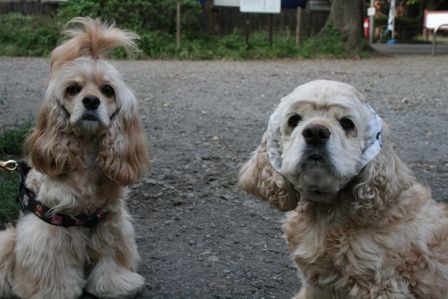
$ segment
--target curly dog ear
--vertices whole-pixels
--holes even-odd
[[[56,103],[56,100],[47,97],[40,108],[37,119],[36,125],[32,132],[28,137],[25,143],[25,151],[26,155],[30,161],[31,165],[39,171],[50,176],[57,176],[69,171],[77,169],[80,164],[78,152],[79,148],[78,142],[70,128],[69,121],[64,110]]]
[[[260,145],[247,162],[244,164],[239,173],[239,184],[242,189],[250,193],[267,201],[276,208],[282,211],[289,211],[295,209],[300,198],[299,194],[288,181],[275,171],[268,160],[267,151],[267,138],[265,134]]]
[[[389,140],[389,131],[386,125],[383,129],[383,147],[380,153],[370,162],[365,166],[357,177],[353,189],[353,194],[354,198],[353,205],[353,212],[355,217],[369,223],[373,223],[382,216],[384,212],[398,197],[401,192],[407,189],[415,183],[410,171],[404,163],[400,159],[393,149],[391,142]]]
[[[137,101],[134,95],[125,85],[117,88],[117,96],[122,104],[113,118],[111,125],[102,142],[98,160],[100,166],[108,178],[122,185],[128,185],[134,183],[147,167],[149,163],[149,156],[145,138],[138,114]]]

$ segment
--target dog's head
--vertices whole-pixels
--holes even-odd
[[[67,24],[71,29],[66,30],[65,35],[70,38],[52,51],[51,58],[51,72],[49,84],[38,117],[36,127],[28,139],[26,146],[32,165],[41,172],[54,176],[65,173],[80,167],[79,154],[82,139],[98,143],[100,149],[97,161],[104,171],[105,175],[121,184],[128,184],[134,181],[145,167],[148,161],[147,151],[138,113],[137,98],[125,83],[116,69],[102,58],[103,53],[118,47],[124,47],[129,53],[138,49],[135,43],[136,35],[89,18],[75,18]]]
[[[390,145],[384,147],[383,143],[387,138],[387,129],[381,119],[366,102],[363,95],[350,85],[334,81],[318,80],[300,86],[284,98],[271,116],[268,127],[260,147],[242,169],[240,173],[240,182],[243,188],[252,193],[269,200],[284,210],[292,209],[300,197],[311,201],[326,202],[334,200],[342,189],[356,178],[356,185],[365,189],[352,192],[359,194],[381,189],[386,182],[379,184],[379,174],[386,180],[392,173],[389,167],[395,167],[398,162],[393,164],[390,157],[395,156]],[[286,191],[280,200],[274,194],[285,189],[286,185]],[[295,196],[285,194],[293,192]],[[393,186],[393,179],[388,182]],[[374,187],[372,179],[376,179]],[[267,185],[271,189],[266,192]],[[273,192],[273,186],[278,189]]]

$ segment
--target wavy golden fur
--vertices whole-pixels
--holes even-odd
[[[37,194],[38,200],[56,212],[75,216],[81,213],[90,214],[100,210],[106,213],[106,218],[92,228],[80,227],[62,227],[49,225],[30,213],[21,216],[16,227],[0,233],[0,298],[15,295],[21,298],[46,299],[78,299],[84,289],[95,296],[110,298],[126,298],[134,295],[143,287],[144,278],[135,272],[138,255],[131,218],[125,207],[126,187],[136,181],[148,166],[149,158],[143,129],[140,122],[137,99],[115,68],[101,57],[104,53],[117,47],[123,47],[131,52],[137,50],[136,35],[90,18],[74,18],[68,25],[71,29],[64,31],[68,39],[52,52],[50,79],[44,100],[39,111],[35,128],[26,141],[26,152],[29,163],[33,168],[28,175],[26,185]]]
[[[296,192],[292,184],[274,170],[269,161],[267,156],[266,141],[266,136],[264,136],[261,142],[261,144],[252,155],[247,163],[242,168],[240,172],[240,186],[246,191],[266,200],[281,211],[288,211],[292,210],[296,207],[300,197],[299,193]]]
[[[448,298],[448,212],[445,205],[434,202],[428,189],[418,183],[394,151],[390,140],[388,127],[383,128],[383,147],[377,156],[332,194],[308,191],[304,182],[308,182],[310,177],[299,180],[296,187],[273,169],[267,156],[266,133],[260,146],[240,170],[240,186],[248,192],[267,201],[282,211],[289,210],[283,229],[291,256],[300,271],[302,288],[295,298],[320,299],[332,298],[349,299],[386,298],[403,299],[432,298],[439,299]],[[326,125],[331,133],[327,147],[327,155],[340,158],[327,160],[337,164],[330,167],[323,163],[318,170],[323,179],[341,180],[342,170],[361,152],[355,147],[348,147],[349,143],[360,144],[365,117],[357,117],[365,107],[364,100],[354,91],[347,99],[346,84],[328,81],[314,81],[292,93],[289,102],[282,101],[279,109],[301,113],[303,124],[299,123],[290,136],[282,135],[282,161],[298,161],[300,166],[306,158],[299,149],[303,142],[303,131],[308,125],[319,124]],[[328,105],[341,98],[343,92],[343,103],[350,108],[343,113],[351,116],[358,132],[344,135],[337,120],[331,119],[339,113]],[[317,112],[300,106],[303,99],[316,103],[315,107],[328,107]],[[299,156],[297,160],[287,158],[291,153]],[[288,151],[288,141],[292,144],[293,151]],[[344,147],[350,148],[349,152],[341,152]],[[321,176],[313,176],[311,180],[319,180]],[[293,164],[295,171],[302,168]],[[296,177],[308,176],[306,172]],[[334,175],[338,170],[340,175]]]
[[[69,39],[52,51],[50,60],[52,70],[56,70],[68,62],[72,61],[81,56],[96,58],[100,58],[106,53],[117,48],[122,47],[130,54],[137,52],[138,48],[135,42],[139,37],[134,33],[121,30],[117,28],[113,25],[101,22],[100,19],[95,19],[80,17],[76,17],[66,24],[67,29],[62,34]],[[77,27],[68,28],[74,25]]]

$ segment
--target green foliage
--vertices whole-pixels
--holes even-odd
[[[346,58],[356,56],[366,56],[367,52],[363,51],[353,53],[347,52],[341,34],[330,28],[326,34],[318,37],[308,39],[300,47],[296,47],[294,38],[278,33],[274,34],[272,46],[268,43],[267,32],[261,32],[251,33],[248,44],[247,45],[244,36],[238,29],[226,36],[199,36],[194,39],[186,37],[182,38],[180,50],[176,50],[175,39],[169,34],[158,32],[149,32],[142,35],[141,43],[143,53],[148,57],[156,59],[171,59],[169,58],[196,60],[225,59],[231,60],[252,59],[269,59],[303,57],[307,58],[324,57],[329,57]]]
[[[0,55],[5,56],[47,56],[55,46],[57,44],[59,28],[55,21],[48,17],[40,16],[25,16],[15,13],[9,13],[11,14],[0,15]]]
[[[19,177],[17,173],[13,172],[0,171],[0,223],[6,223],[11,221],[17,218],[19,213],[19,207],[15,199],[18,193],[20,181]]]
[[[198,31],[199,25],[199,15],[201,10],[200,6],[196,0],[166,0],[162,1],[158,0],[69,0],[63,4],[59,11],[58,15],[61,21],[65,22],[76,16],[89,16],[94,18],[100,17],[104,20],[111,22],[115,22],[118,26],[134,31],[141,34],[147,31],[160,31],[170,33],[174,33],[176,29],[176,8],[177,2],[180,2],[182,9],[182,27],[188,31],[193,32]]]
[[[310,38],[305,41],[301,47],[299,52],[302,57],[306,58],[312,58],[318,56],[325,56],[341,58],[348,56],[343,36],[338,30],[331,26],[326,26],[319,34],[314,37]]]
[[[14,172],[4,171],[0,171],[0,223],[3,223],[11,221],[17,217],[19,212],[19,207],[15,200],[19,187],[20,180],[18,174]],[[31,122],[26,122],[15,128],[7,129],[0,131],[0,159],[5,160],[12,158],[20,157],[22,153],[22,147],[26,136],[30,130],[31,126]]]
[[[0,15],[0,34],[0,55],[13,56],[46,56],[56,45],[63,24],[75,16],[87,16],[96,17],[101,16],[102,20],[113,21],[121,28],[134,31],[140,35],[139,47],[142,50],[138,58],[163,59],[188,59],[192,60],[227,59],[233,60],[244,59],[270,59],[292,57],[302,57],[306,58],[321,57],[342,57],[363,56],[363,54],[346,52],[344,45],[344,41],[341,34],[332,27],[327,27],[322,33],[303,42],[299,48],[295,44],[295,40],[291,36],[278,32],[274,33],[273,44],[269,44],[267,40],[267,32],[259,32],[251,33],[247,44],[244,35],[238,29],[226,36],[211,36],[201,33],[199,29],[199,13],[200,7],[195,0],[182,0],[182,14],[183,26],[180,49],[176,49],[175,24],[176,0],[152,0],[148,1],[112,0],[95,1],[91,0],[70,0],[63,3],[55,20],[40,16],[23,16],[16,14]],[[111,53],[111,57],[120,59],[126,57],[125,52],[119,49]],[[0,95],[0,105],[2,100]]]
[[[22,149],[24,141],[26,137],[30,131],[32,126],[31,122],[25,122],[18,126],[19,127],[11,128],[0,131],[0,154],[2,158],[6,155],[19,156],[22,154]]]

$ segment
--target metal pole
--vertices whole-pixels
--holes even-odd
[[[370,15],[369,18],[369,44],[371,45],[373,44],[374,26],[374,15]],[[370,6],[371,8],[374,7],[374,0],[370,0]]]

